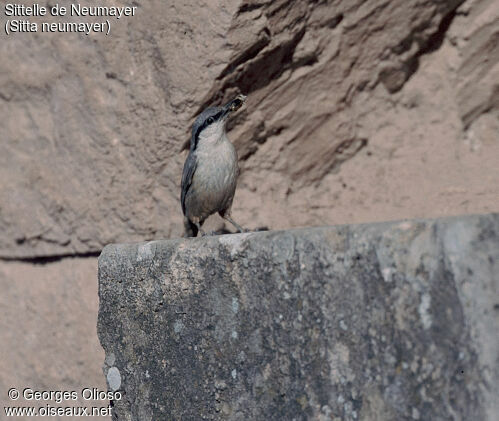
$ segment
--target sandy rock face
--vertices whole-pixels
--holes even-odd
[[[232,213],[244,226],[277,228],[497,210],[498,103],[497,7],[492,0],[448,1],[334,1],[329,3],[270,1],[226,2],[216,7],[194,1],[180,5],[154,0],[138,5],[137,15],[114,22],[109,36],[41,33],[5,35],[0,47],[0,105],[1,120],[0,165],[0,256],[7,258],[96,253],[107,243],[179,236],[182,231],[179,192],[180,176],[193,117],[207,105],[223,102],[239,91],[249,95],[248,102],[231,124],[229,136],[237,148],[243,169]]]
[[[0,262],[0,305],[2,309],[2,317],[0,321],[0,389],[1,419],[7,419],[3,407],[29,407],[33,408],[79,406],[108,406],[108,401],[90,402],[83,399],[82,390],[86,388],[106,390],[105,380],[101,370],[104,354],[98,343],[96,328],[98,304],[97,299],[97,261],[92,258],[69,258],[62,261],[38,265],[21,262]],[[78,400],[35,400],[24,394],[17,400],[9,400],[7,392],[12,387],[21,392],[28,388],[34,391],[76,391]],[[44,417],[59,421],[82,419],[77,417]],[[44,419],[40,416],[34,419]],[[102,417],[97,419],[111,419]]]

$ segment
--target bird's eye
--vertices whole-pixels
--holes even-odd
[[[212,124],[214,122],[214,118],[213,117],[209,117],[207,120],[207,124]]]

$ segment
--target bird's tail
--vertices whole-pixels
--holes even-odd
[[[184,237],[196,237],[198,233],[198,229],[196,225],[190,221],[187,217],[184,217],[184,227],[185,231],[184,233]]]

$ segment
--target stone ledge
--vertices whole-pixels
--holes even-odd
[[[104,369],[110,390],[119,390],[124,398],[114,402],[114,420],[385,420],[498,419],[498,354],[499,214],[429,220],[314,228],[106,246],[99,259],[99,308],[98,335],[106,354]]]

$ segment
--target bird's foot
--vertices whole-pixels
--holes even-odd
[[[212,231],[207,231],[209,232],[201,231],[200,230],[201,237],[212,236],[216,235],[220,235],[221,233],[218,231],[214,230]]]
[[[245,233],[250,231],[237,224],[229,215],[223,215],[222,217],[229,222],[237,229],[239,233]]]

